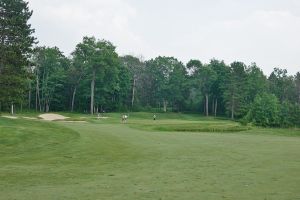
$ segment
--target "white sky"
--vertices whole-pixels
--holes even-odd
[[[256,62],[258,66],[262,68],[266,74],[270,74],[274,67],[287,68],[290,74],[294,74],[300,70],[300,0],[175,0],[29,0],[29,6],[34,12],[30,22],[36,30],[35,34],[39,41],[39,45],[57,46],[68,56],[84,36],[95,36],[96,38],[110,40],[117,48],[117,52],[121,55],[126,54],[141,55],[146,59],[153,58],[159,55],[166,56],[173,56],[186,63],[189,59],[199,59],[206,64],[212,58],[223,60],[228,64],[236,60],[245,62],[248,66],[251,62]]]

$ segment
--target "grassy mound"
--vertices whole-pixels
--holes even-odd
[[[1,118],[0,123],[0,154],[2,158],[9,157],[13,155],[17,155],[18,159],[27,159],[28,152],[32,158],[41,156],[43,153],[43,156],[50,156],[46,154],[52,151],[52,153],[56,152],[69,143],[79,138],[79,134],[73,130],[58,125],[53,123],[33,120],[19,119],[16,120]]]

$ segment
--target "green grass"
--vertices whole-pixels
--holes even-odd
[[[164,200],[183,199],[195,199],[216,200],[220,199],[273,200],[287,200],[300,199],[300,129],[266,129],[254,127],[247,127],[245,131],[232,132],[225,127],[233,127],[244,128],[240,124],[222,119],[205,118],[198,115],[172,114],[157,114],[159,119],[153,122],[151,113],[131,113],[127,124],[120,124],[120,113],[106,113],[107,119],[97,119],[88,115],[64,113],[59,113],[68,116],[75,120],[83,119],[88,123],[56,122],[44,122],[39,120],[13,119],[0,118],[0,199],[10,200],[17,199],[41,199],[46,200],[59,199],[160,199]],[[214,131],[201,129],[201,127],[212,128],[218,126]]]

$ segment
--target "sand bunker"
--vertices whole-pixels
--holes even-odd
[[[62,115],[56,114],[52,114],[48,113],[50,114],[42,114],[38,116],[44,120],[50,121],[59,120],[64,120],[70,117],[66,117]]]
[[[13,116],[1,116],[3,117],[11,119],[17,119],[19,117]]]

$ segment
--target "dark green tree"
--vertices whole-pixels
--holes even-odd
[[[189,69],[192,69],[193,73],[193,77],[196,88],[198,88],[204,96],[205,98],[205,115],[208,116],[209,114],[209,95],[213,93],[213,85],[217,78],[217,75],[210,65],[203,65],[199,63],[202,63],[196,60],[191,60],[187,65]]]
[[[245,64],[241,62],[233,62],[230,66],[230,73],[228,78],[226,81],[224,95],[224,102],[225,100],[227,106],[227,110],[230,114],[231,115],[231,119],[234,119],[237,115],[237,117],[241,117],[241,110],[243,110],[243,106],[245,106],[246,86],[247,75],[245,70],[246,68]]]
[[[22,0],[1,0],[0,3],[0,89],[0,102],[7,107],[11,104],[11,113],[14,114],[14,104],[22,102],[27,86],[28,69],[26,69],[29,65],[28,59],[31,48],[34,43],[35,39],[32,35],[34,31],[28,21],[32,14],[28,7],[28,3]]]
[[[296,90],[294,82],[294,77],[292,76],[288,76],[287,71],[288,70],[284,69],[274,68],[274,70],[271,74],[268,79],[269,83],[269,89],[271,93],[275,94],[280,101],[281,102],[287,101],[294,102],[296,101],[297,97]]]
[[[223,112],[224,113],[225,112],[224,97],[224,93],[226,89],[225,86],[230,74],[230,70],[228,66],[223,62],[225,61],[221,61],[214,59],[212,59],[209,64],[216,74],[216,79],[213,83],[212,88],[212,112],[214,112],[214,115],[216,118],[218,110],[222,113]]]
[[[67,83],[67,71],[70,65],[69,61],[62,53],[57,47],[49,48],[51,47],[37,47],[34,51],[32,61],[34,65],[35,74],[36,94],[36,109],[40,111],[47,112],[50,110],[50,105],[54,108],[51,110],[58,110],[65,109],[65,105],[67,101],[65,87]]]
[[[129,75],[130,86],[126,88],[130,89],[131,97],[130,101],[132,109],[134,106],[134,104],[137,99],[138,96],[140,96],[137,92],[141,91],[143,88],[142,86],[141,88],[143,81],[143,77],[144,65],[145,65],[139,58],[129,55],[127,55],[120,58],[121,62],[123,68],[125,68],[122,75],[120,76],[126,76],[126,71],[128,71]]]
[[[115,51],[115,47],[109,41],[103,40],[98,40],[94,37],[84,37],[82,42],[77,45],[74,53],[73,54],[74,57],[80,57],[80,61],[79,65],[86,66],[89,75],[86,77],[90,79],[90,113],[94,115],[94,111],[98,110],[95,104],[95,90],[96,78],[98,78],[98,83],[103,85],[102,89],[98,89],[98,103],[101,104],[105,103],[104,101],[104,97],[100,95],[101,91],[103,92],[107,91],[109,84],[103,81],[106,74],[108,77],[106,77],[109,81],[116,77],[118,72],[116,68],[118,64],[118,56]],[[112,93],[119,88],[115,84],[115,87],[109,89],[113,89]]]

